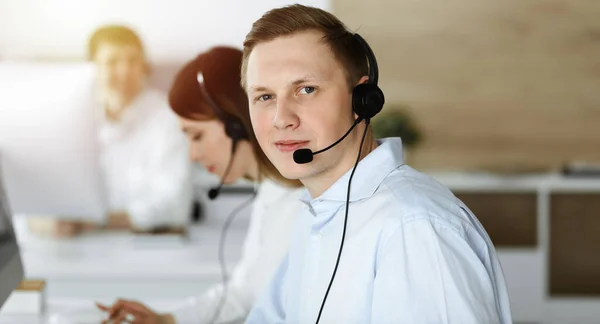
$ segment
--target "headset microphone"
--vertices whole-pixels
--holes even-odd
[[[220,191],[224,184],[225,180],[229,174],[232,164],[236,149],[236,148],[238,141],[234,139],[232,142],[232,146],[230,158],[225,172],[223,176],[221,177],[221,181],[219,185],[210,189],[208,193],[209,200],[213,200],[217,198],[220,192]]]
[[[314,155],[324,152],[332,148],[339,143],[348,136],[353,129],[364,119],[359,116],[355,121],[348,131],[339,139],[335,142],[329,146],[319,151],[313,152],[309,149],[305,148],[294,151],[293,156],[294,161],[298,164],[303,164],[307,163],[312,162]]]
[[[223,182],[221,182],[219,186],[210,189],[208,193],[208,196],[210,200],[214,200],[218,196],[223,185]]]

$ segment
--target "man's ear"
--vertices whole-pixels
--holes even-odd
[[[361,77],[358,82],[357,85],[360,84],[366,83],[368,81],[369,77],[365,75],[366,76]]]
[[[361,77],[357,83],[356,85],[362,84],[367,82],[369,78],[365,75],[366,76]],[[358,115],[355,113],[353,113],[355,119],[358,118]]]

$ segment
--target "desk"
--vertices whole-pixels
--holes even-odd
[[[94,313],[93,301],[113,302],[116,298],[124,298],[158,304],[157,310],[168,310],[181,305],[191,296],[199,295],[211,285],[221,281],[221,271],[218,260],[218,244],[224,219],[209,218],[203,222],[190,228],[188,241],[182,241],[172,238],[165,239],[158,237],[142,241],[128,231],[92,232],[76,237],[64,239],[42,238],[31,235],[27,229],[26,220],[22,218],[15,218],[14,224],[21,251],[26,278],[39,278],[47,281],[46,298],[49,308],[44,318],[0,315],[0,323],[13,323],[17,322],[46,323],[53,312],[67,312],[71,308],[75,309],[83,307]],[[235,263],[239,259],[248,224],[248,218],[244,216],[233,222],[229,230],[225,247],[227,270],[231,271]]]
[[[113,300],[107,299],[92,300],[78,299],[52,299],[48,301],[47,309],[45,313],[40,315],[0,315],[0,324],[93,324],[99,324],[103,318],[105,314],[96,308],[94,303],[97,301],[105,303],[109,303]],[[163,300],[139,299],[152,309],[160,313],[169,312],[177,308],[186,303],[186,300]]]
[[[173,242],[157,237],[155,241],[151,238],[147,243],[140,243],[129,231],[94,232],[73,238],[65,239],[55,239],[35,237],[28,233],[23,219],[16,219],[15,225],[27,278],[39,278],[47,280],[48,297],[105,297],[114,296],[163,298],[167,297],[181,298],[202,292],[206,287],[220,280],[221,274],[218,259],[218,242],[222,223],[208,221],[190,228],[189,241],[183,243]],[[227,237],[225,254],[229,271],[239,258],[247,227],[239,223],[231,227]]]

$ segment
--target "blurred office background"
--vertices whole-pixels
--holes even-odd
[[[595,0],[514,0],[500,1],[452,0],[322,0],[301,2],[330,10],[369,41],[379,61],[381,87],[386,95],[385,112],[397,112],[410,118],[410,127],[420,138],[407,151],[407,161],[418,169],[430,173],[452,189],[479,217],[498,249],[507,278],[515,323],[599,323],[600,312],[600,174],[593,171],[600,162],[600,4]],[[100,24],[113,22],[130,24],[141,34],[154,67],[152,82],[167,92],[174,74],[180,65],[208,47],[218,44],[240,46],[253,21],[268,9],[293,2],[281,0],[242,1],[238,0],[205,1],[191,0],[152,1],[0,0],[0,60],[83,61],[90,32]],[[191,286],[185,280],[209,281],[218,280],[215,267],[198,266],[176,278],[164,273],[151,278],[161,278],[164,286],[201,289],[201,285]],[[84,275],[71,272],[62,275],[58,265],[52,275],[66,287],[70,287],[69,275],[89,281],[91,289],[113,274]],[[242,199],[243,193],[231,193],[220,204],[207,209],[207,216],[225,215],[232,202]],[[200,249],[206,253],[204,263],[216,264],[215,243],[218,237],[214,234]],[[231,241],[242,242],[244,230],[241,224]],[[181,297],[177,288],[165,288],[165,294]],[[126,273],[117,280],[127,281]]]

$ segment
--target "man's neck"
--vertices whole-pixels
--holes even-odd
[[[105,94],[104,99],[104,103],[105,113],[108,120],[113,121],[117,121],[121,119],[124,113],[135,97],[136,96],[127,96],[116,94]]]
[[[252,153],[252,158],[248,160],[248,168],[245,174],[245,178],[249,180],[254,182],[258,182],[261,180],[260,177],[260,173],[258,161],[256,155],[257,154]]]
[[[345,159],[343,162],[331,169],[307,179],[302,179],[303,184],[308,190],[313,199],[320,196],[345,174],[354,167],[356,160],[356,156],[358,153],[358,146],[356,151],[348,154],[350,158]],[[373,139],[371,131],[367,135],[359,160],[361,160],[374,150],[378,145],[375,139]]]

